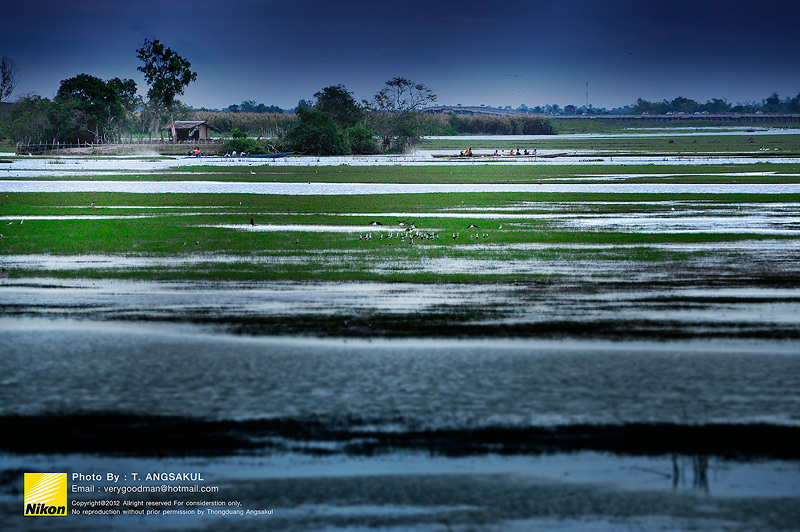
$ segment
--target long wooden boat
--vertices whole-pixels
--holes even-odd
[[[229,159],[252,158],[279,158],[291,155],[291,153],[275,153],[271,154],[263,154],[241,155],[237,154],[236,157],[231,156],[219,155],[201,155],[197,156],[193,155],[189,155],[184,157],[186,159],[195,159],[212,158],[216,159],[220,158]]]

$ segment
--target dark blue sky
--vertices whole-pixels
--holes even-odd
[[[597,107],[613,107],[632,103],[639,97],[653,101],[683,96],[701,101],[716,97],[727,98],[730,103],[762,99],[776,91],[783,97],[800,94],[800,3],[795,0],[549,0],[512,2],[407,0],[401,2],[296,0],[140,0],[136,1],[4,0],[0,12],[0,54],[13,58],[20,68],[20,82],[14,97],[32,92],[52,98],[62,80],[85,72],[106,79],[115,77],[135,79],[142,93],[147,91],[135,52],[146,38],[157,38],[190,61],[198,77],[181,99],[189,105],[219,108],[248,99],[288,108],[325,86],[342,83],[359,98],[369,98],[389,79],[400,75],[430,86],[442,104],[536,106],[550,103],[583,105],[588,81],[590,103]]]

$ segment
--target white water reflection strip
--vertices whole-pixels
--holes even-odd
[[[175,193],[295,195],[369,195],[392,194],[457,193],[622,193],[648,194],[800,194],[800,184],[484,184],[391,184],[357,183],[257,183],[198,181],[141,181],[137,182],[115,181],[20,181],[0,181],[0,193],[13,192],[46,192],[54,193],[63,192],[156,193]]]
[[[386,232],[404,232],[405,229],[397,227],[388,227],[377,225],[358,226],[330,225],[277,224],[254,225],[240,224],[216,224],[212,225],[201,225],[200,227],[227,229],[256,232],[314,232],[347,233]]]

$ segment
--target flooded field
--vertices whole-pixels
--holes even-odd
[[[202,521],[203,530],[454,530],[792,530],[800,520],[800,162],[788,153],[798,132],[737,132],[715,154],[675,153],[610,155],[611,143],[549,159],[454,161],[437,157],[453,151],[444,143],[404,157],[290,158],[275,160],[14,158],[0,173],[0,529],[19,529],[20,471],[200,470],[226,494],[252,508],[273,508],[270,519],[229,516]],[[108,529],[195,529],[185,519],[118,516],[93,519]],[[659,142],[671,147],[659,132],[617,137],[565,136],[562,142]],[[39,528],[78,531],[91,522],[81,517]],[[430,142],[544,142],[540,139],[458,138]],[[777,155],[766,155],[759,142],[783,138]],[[714,148],[719,131],[697,138],[701,149]],[[667,131],[678,145],[703,133]]]
[[[280,184],[270,183],[230,183],[190,181],[169,182],[73,181],[7,181],[0,181],[0,193],[16,192],[20,193],[57,192],[169,194],[259,194],[282,195],[373,195],[396,194],[473,193],[485,192],[494,193],[581,193],[684,194],[800,194],[800,184],[770,184],[766,185],[736,184],[709,185],[705,184],[627,184],[623,185],[607,184],[530,184],[508,185],[501,184],[469,185],[405,184],[401,185],[358,183],[345,184],[333,183]]]

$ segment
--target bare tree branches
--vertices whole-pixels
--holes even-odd
[[[363,102],[370,114],[369,118],[374,130],[382,136],[384,149],[403,150],[418,139],[420,131],[420,124],[418,118],[419,112],[428,105],[435,102],[437,97],[429,88],[422,84],[414,82],[405,78],[398,77],[386,82],[384,87],[374,96],[372,100]]]

